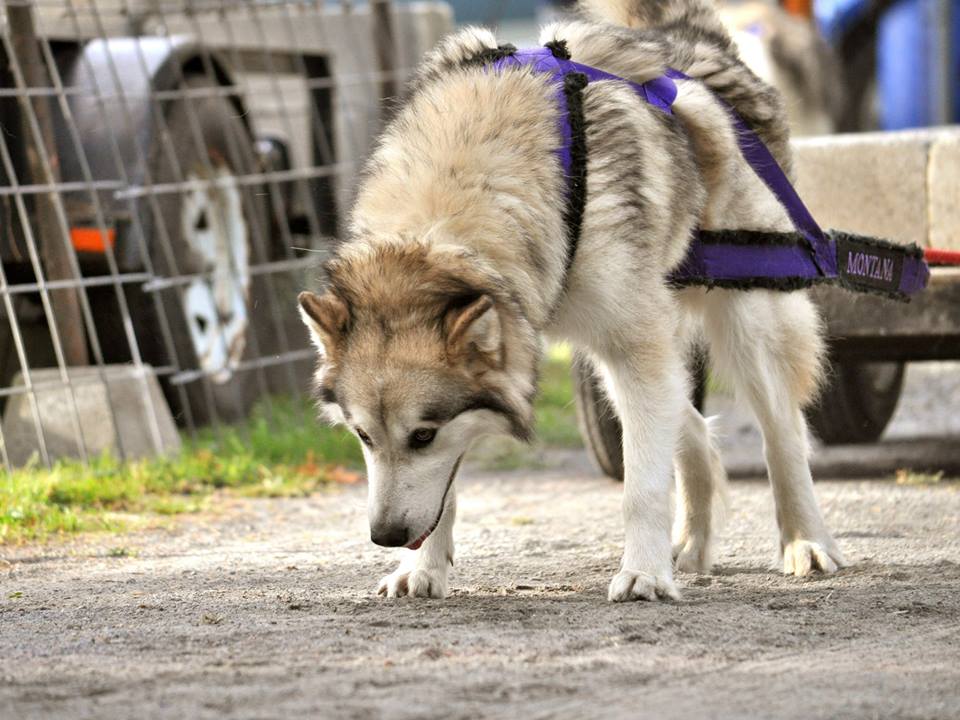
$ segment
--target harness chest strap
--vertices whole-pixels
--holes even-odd
[[[850,289],[882,293],[902,300],[926,287],[929,274],[921,249],[914,245],[904,246],[873,238],[833,231],[826,234],[818,225],[765,144],[729,105],[719,98],[731,116],[743,157],[783,206],[796,230],[790,234],[744,231],[698,231],[682,264],[671,274],[670,281],[677,286],[695,285],[792,290],[822,282],[836,281]],[[562,142],[557,152],[567,183],[567,191],[568,271],[575,257],[586,198],[587,153],[581,93],[590,81],[619,81],[632,89],[643,101],[670,116],[677,93],[676,80],[690,80],[683,72],[668,68],[664,75],[641,84],[571,60],[562,41],[541,48],[518,50],[507,44],[483,58],[484,64],[497,72],[512,67],[528,67],[552,77],[557,87],[558,121]]]

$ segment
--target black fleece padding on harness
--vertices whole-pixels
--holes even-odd
[[[587,183],[587,158],[586,123],[584,114],[582,92],[588,83],[588,78],[583,73],[571,73],[565,76],[563,89],[566,99],[569,123],[571,131],[571,161],[567,200],[564,218],[567,229],[567,256],[564,275],[564,284],[574,261],[580,237],[586,201]]]
[[[813,278],[771,278],[759,277],[739,280],[704,277],[689,277],[682,280],[670,279],[668,282],[671,287],[678,288],[696,286],[709,289],[718,288],[742,290],[759,289],[766,289],[787,292],[807,288],[830,281],[830,278],[823,277]]]
[[[842,231],[832,230],[828,234],[836,243],[838,259],[838,279],[840,287],[857,292],[874,294],[906,302],[910,302],[910,296],[899,291],[900,281],[906,257],[921,261],[924,256],[923,249],[914,243],[903,245],[878,238],[859,235]],[[847,257],[849,251],[857,251],[864,248],[873,249],[876,253],[889,259],[893,268],[893,276],[886,280],[878,280],[856,275],[848,270]]]
[[[575,258],[580,238],[583,218],[585,210],[587,182],[587,159],[586,128],[582,92],[590,81],[584,73],[574,72],[566,75],[563,80],[563,88],[567,109],[567,119],[571,134],[570,153],[570,175],[567,179],[567,197],[564,219],[567,230],[567,255],[564,273],[564,287]],[[570,60],[571,56],[566,41],[559,39],[544,44],[555,58],[562,60]]]
[[[697,236],[702,243],[707,244],[752,245],[796,246],[804,248],[808,248],[808,241],[797,232],[783,232],[744,230],[697,230]]]
[[[757,277],[744,280],[729,280],[709,278],[690,278],[680,282],[673,280],[669,281],[670,286],[676,288],[690,287],[695,286],[710,289],[716,288],[738,290],[747,290],[764,289],[782,292],[790,292],[809,288],[821,285],[832,285],[847,291],[859,294],[869,294],[889,299],[907,303],[911,302],[911,297],[904,293],[896,291],[886,291],[875,288],[868,288],[861,285],[855,285],[845,282],[841,279],[827,277],[807,278],[784,278],[780,279],[772,278]]]
[[[514,45],[507,43],[494,48],[487,48],[474,55],[464,59],[461,62],[461,66],[465,67],[476,66],[482,66],[494,63],[504,58],[515,54],[518,50]]]
[[[906,244],[901,244],[875,237],[856,234],[838,230],[830,230],[829,235],[839,243],[844,242],[854,242],[864,245],[883,250],[893,250],[905,256],[921,260],[924,256],[924,249],[914,243]]]
[[[785,232],[742,230],[697,230],[697,239],[705,245],[755,246],[759,245],[807,248],[809,241],[798,232]],[[743,290],[755,288],[783,291],[791,291],[810,287],[826,280],[826,278],[778,278],[758,277],[747,279],[726,279],[704,276],[679,278],[669,276],[668,281],[671,286],[676,288],[694,286]]]
[[[563,60],[571,60],[572,57],[565,39],[557,39],[552,41],[545,43],[544,47],[548,49],[555,58]]]

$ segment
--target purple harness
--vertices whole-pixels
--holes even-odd
[[[930,274],[921,249],[914,245],[905,246],[882,240],[838,231],[823,232],[770,152],[753,130],[727,105],[736,129],[739,147],[745,160],[783,206],[795,227],[793,234],[745,231],[698,231],[682,264],[670,275],[670,281],[677,286],[696,285],[742,288],[761,287],[790,290],[832,280],[852,290],[879,292],[903,300],[925,288]],[[557,86],[558,122],[563,142],[557,152],[569,187],[568,195],[578,194],[585,199],[585,161],[577,163],[577,143],[584,147],[581,116],[578,129],[572,118],[570,78],[578,79],[575,91],[592,81],[614,81],[626,84],[645,102],[670,116],[677,93],[676,80],[692,79],[677,70],[667,69],[665,75],[640,84],[570,60],[561,42],[544,48],[518,50],[506,45],[483,64],[495,70],[526,66],[551,77]],[[579,233],[579,215],[571,230],[568,270],[575,252]]]

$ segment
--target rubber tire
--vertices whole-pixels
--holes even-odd
[[[572,371],[576,412],[579,432],[589,453],[600,470],[610,478],[621,481],[624,477],[622,426],[616,413],[588,362],[578,356],[574,360]],[[698,410],[702,410],[705,401],[706,387],[706,363],[702,352],[697,352],[691,363],[693,401]]]
[[[155,143],[151,166],[153,183],[177,183],[191,168],[204,166],[197,158],[205,150],[211,163],[225,165],[237,176],[259,172],[253,140],[236,106],[223,95],[209,95],[192,99],[193,111],[204,140],[204,148],[198,148],[186,100],[179,99],[166,104],[164,115],[172,146],[178,149],[178,169],[164,151],[161,143]],[[256,370],[236,371],[229,380],[221,384],[197,380],[183,385],[189,408],[189,417],[183,406],[183,394],[165,380],[162,386],[175,417],[182,425],[189,418],[196,427],[214,421],[232,422],[244,419],[261,392]],[[164,343],[156,299],[135,291],[130,298],[138,340],[145,361],[156,366],[175,364]],[[276,331],[269,320],[267,290],[263,277],[253,276],[250,283],[247,306],[249,317],[243,360],[255,357],[250,334],[256,332],[259,356],[265,357],[280,352]],[[258,185],[247,185],[240,188],[248,236],[250,265],[265,262],[274,254],[268,243],[271,235],[263,198],[266,192]],[[172,257],[180,274],[203,270],[202,260],[191,251],[181,229],[181,192],[158,194],[157,203],[169,241]],[[198,362],[190,337],[179,294],[175,288],[159,292],[180,369],[197,369]],[[164,278],[175,274],[151,205],[145,199],[138,210],[147,238],[155,275]],[[214,84],[203,75],[185,77],[184,86],[193,90]],[[253,229],[259,223],[259,233]]]
[[[856,363],[841,361],[832,363],[828,377],[828,385],[824,388],[816,405],[810,407],[807,411],[808,421],[815,435],[826,445],[872,443],[879,439],[896,409],[905,376],[905,363],[897,362]]]
[[[574,361],[572,371],[576,412],[579,432],[589,453],[600,470],[609,477],[619,481],[623,481],[624,473],[622,438],[622,426],[598,379],[587,361],[577,356]]]

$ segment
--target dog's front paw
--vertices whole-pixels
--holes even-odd
[[[819,571],[825,574],[833,573],[840,567],[844,567],[846,563],[842,554],[832,541],[819,542],[802,539],[798,539],[783,544],[783,573],[800,577],[806,576],[815,571]]]
[[[399,569],[380,580],[377,591],[379,595],[391,598],[405,597],[444,598],[448,595],[447,577],[446,573],[438,570],[415,569],[411,570]]]
[[[612,602],[622,602],[640,600],[654,601],[658,599],[665,599],[680,600],[680,595],[669,574],[655,575],[641,571],[627,570],[621,570],[613,578],[610,584],[608,594],[608,600]]]

